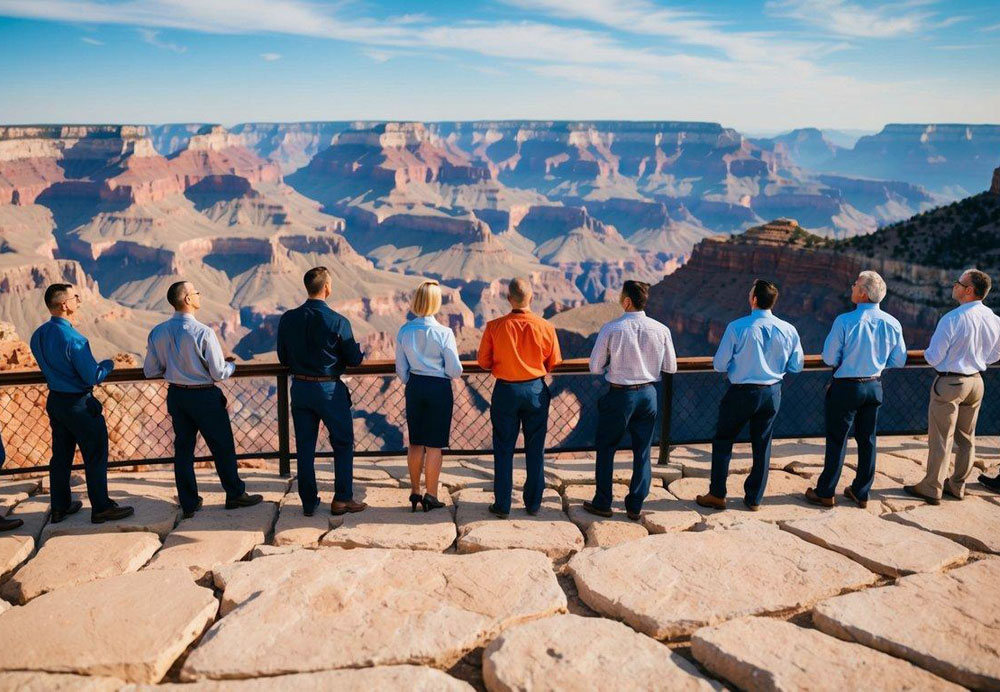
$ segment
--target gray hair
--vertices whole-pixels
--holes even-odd
[[[858,277],[859,286],[866,294],[871,302],[880,303],[884,298],[887,291],[887,287],[883,278],[876,271],[862,271]]]

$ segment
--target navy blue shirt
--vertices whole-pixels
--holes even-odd
[[[360,365],[364,356],[353,335],[350,323],[347,319],[330,308],[324,300],[309,299],[302,305],[288,311],[280,318],[277,337],[277,353],[280,363],[290,369],[292,373],[318,377],[342,375],[346,368]]]
[[[39,327],[33,334],[30,341],[30,348],[50,389],[55,392],[72,393],[82,393],[101,383],[114,368],[113,361],[107,359],[98,364],[93,356],[87,339],[75,329],[69,321],[63,318],[53,316],[50,320]]]

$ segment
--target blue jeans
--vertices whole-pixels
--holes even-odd
[[[201,433],[212,455],[217,473],[228,500],[235,500],[245,493],[245,485],[239,476],[234,439],[225,396],[219,387],[195,389],[182,388],[170,386],[167,395],[167,410],[171,417],[175,436],[174,471],[179,500],[183,511],[190,512],[197,508],[198,492],[194,463],[197,434]]]
[[[494,465],[494,488],[496,509],[507,514],[510,510],[513,481],[513,456],[519,430],[523,429],[525,448],[526,478],[523,494],[524,506],[531,511],[535,511],[540,507],[544,486],[544,449],[550,399],[548,387],[542,379],[514,383],[497,381],[492,395],[490,415],[493,429]]]
[[[345,384],[339,381],[313,382],[293,378],[291,389],[291,411],[296,439],[297,478],[299,495],[304,508],[309,508],[318,501],[318,492],[314,464],[320,420],[327,429],[334,456],[334,500],[344,502],[353,500],[353,452],[354,436],[350,394]]]
[[[651,483],[650,448],[654,433],[658,402],[656,385],[650,385],[634,390],[611,388],[598,400],[598,419],[596,437],[596,488],[593,503],[598,509],[610,509],[612,501],[613,463],[615,452],[625,433],[629,433],[633,455],[633,470],[628,494],[625,500],[626,511],[636,513],[640,512]]]
[[[70,483],[71,469],[76,447],[79,446],[84,461],[87,490],[93,513],[103,511],[110,506],[107,485],[107,468],[109,452],[108,433],[101,403],[89,392],[81,393],[63,393],[50,391],[46,405],[52,431],[52,455],[50,465],[51,506],[54,511],[65,511],[72,502]]]
[[[712,447],[712,463],[710,493],[715,497],[726,498],[726,485],[733,444],[745,425],[749,422],[753,461],[752,469],[744,484],[744,498],[749,505],[759,505],[764,495],[768,473],[774,422],[781,403],[781,382],[766,386],[730,385],[720,404],[716,433]]]
[[[827,390],[825,401],[826,441],[824,468],[817,482],[816,494],[825,498],[833,497],[840,477],[845,456],[847,439],[852,423],[858,447],[858,463],[856,477],[851,487],[856,497],[862,501],[866,501],[873,482],[876,463],[876,433],[878,412],[883,400],[882,381],[859,382],[840,379],[834,379]]]

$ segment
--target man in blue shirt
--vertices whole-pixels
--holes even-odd
[[[838,316],[824,344],[823,361],[834,369],[833,379],[827,389],[825,405],[826,431],[826,449],[824,468],[814,488],[809,488],[805,493],[807,501],[821,506],[833,507],[835,490],[842,471],[848,434],[853,423],[858,449],[858,465],[854,482],[843,493],[862,509],[866,507],[876,467],[876,432],[878,411],[884,399],[880,377],[884,369],[904,366],[906,361],[906,350],[900,323],[893,317],[880,309],[879,304],[886,294],[886,283],[874,270],[860,273],[852,288],[851,299],[857,306],[856,310]]]
[[[239,477],[235,445],[225,396],[215,383],[230,377],[235,369],[234,358],[225,358],[216,334],[211,328],[195,319],[194,313],[200,308],[200,294],[190,282],[180,281],[168,287],[167,300],[175,310],[173,317],[150,330],[143,370],[147,378],[163,376],[168,383],[167,408],[172,419],[175,436],[175,480],[184,518],[191,518],[202,505],[202,499],[198,494],[194,464],[197,433],[201,433],[212,454],[216,469],[226,494],[225,508],[229,510],[259,504],[263,498],[260,494],[250,495],[245,492],[245,484]]]
[[[114,368],[112,360],[95,361],[87,339],[72,326],[71,321],[81,305],[80,295],[72,284],[58,283],[49,286],[44,293],[44,302],[52,317],[35,331],[30,340],[30,347],[50,390],[46,405],[52,431],[52,455],[50,463],[50,481],[51,523],[59,523],[82,508],[82,502],[71,499],[70,478],[75,448],[79,446],[84,462],[88,496],[91,504],[91,522],[96,523],[122,519],[135,513],[132,507],[120,506],[109,498],[107,489],[108,433],[100,402],[93,395],[93,387],[104,381]]]
[[[782,377],[786,372],[797,373],[803,369],[804,357],[798,333],[792,325],[775,317],[770,311],[779,296],[775,284],[759,279],[754,282],[749,295],[751,314],[728,324],[714,359],[714,370],[727,373],[730,385],[720,404],[716,433],[713,443],[710,493],[696,497],[698,505],[718,509],[726,509],[726,485],[734,440],[749,421],[754,467],[744,483],[744,503],[751,510],[758,511],[766,485],[774,421],[780,406]]]
[[[353,335],[349,321],[325,304],[332,292],[330,275],[327,267],[316,267],[305,273],[304,280],[308,298],[303,305],[288,311],[280,318],[277,337],[277,354],[280,362],[291,370],[293,381],[291,387],[291,410],[296,438],[297,479],[300,497],[306,516],[312,516],[320,503],[314,469],[315,451],[320,420],[324,423],[329,434],[334,456],[335,482],[331,513],[337,515],[365,510],[367,504],[353,500],[353,448],[354,440],[350,393],[340,378],[347,368],[360,365],[364,356]]]

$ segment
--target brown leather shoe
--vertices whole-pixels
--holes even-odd
[[[929,504],[934,505],[940,505],[941,499],[926,494],[920,491],[916,485],[904,485],[903,488],[904,492],[912,496],[923,500]]]
[[[724,510],[726,509],[726,498],[719,498],[709,493],[702,495],[698,495],[696,498],[696,503],[700,506],[713,509]]]
[[[851,487],[847,486],[844,491],[844,495],[849,499],[855,503],[858,507],[862,509],[866,509],[868,504],[868,500],[859,500]]]
[[[756,505],[752,504],[744,497],[743,502],[745,506],[749,511],[756,512],[760,511],[760,505]]]
[[[832,496],[828,498],[819,496],[816,492],[814,488],[808,488],[805,492],[805,498],[809,503],[820,506],[829,508],[835,506],[835,500]]]
[[[331,515],[342,515],[348,513],[355,513],[360,512],[367,508],[367,503],[359,502],[353,500],[345,501],[341,501],[333,500],[331,503]]]

